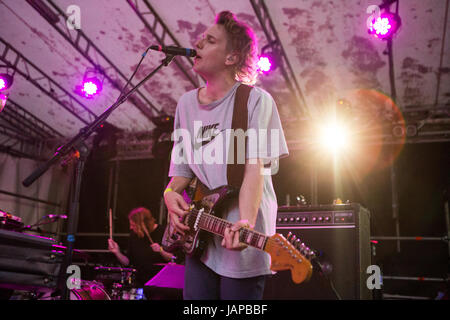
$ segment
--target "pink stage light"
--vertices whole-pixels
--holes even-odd
[[[0,91],[6,90],[10,88],[13,82],[13,77],[10,75],[5,73],[1,73],[0,76]]]
[[[76,91],[77,93],[86,98],[90,99],[99,94],[102,90],[102,83],[96,78],[88,78],[83,80],[83,82],[81,86],[77,86]]]
[[[6,104],[8,97],[6,95],[2,94],[0,94],[0,111],[1,113],[4,108]]]
[[[98,89],[97,85],[91,81],[87,82],[85,82],[83,86],[83,93],[84,91],[86,95],[95,95],[97,93]]]
[[[399,28],[401,24],[401,20],[399,16],[393,13],[385,12],[378,17],[373,19],[369,25],[369,34],[371,34],[378,38],[383,40],[388,38],[395,34]]]
[[[392,27],[388,18],[384,18],[378,17],[373,25],[373,29],[374,28],[376,34],[379,35],[383,36],[387,34]]]
[[[269,59],[268,57],[261,56],[259,60],[257,65],[258,65],[259,70],[263,71],[261,72],[266,72],[270,71],[272,64]]]
[[[271,60],[267,57],[265,56],[261,56],[257,64],[258,68],[258,71],[261,73],[268,73],[272,68],[272,64]]]

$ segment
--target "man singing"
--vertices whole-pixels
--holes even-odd
[[[222,217],[232,223],[232,227],[225,230],[224,238],[215,235],[208,244],[200,257],[186,257],[184,299],[209,299],[238,300],[263,299],[265,276],[270,274],[270,256],[265,252],[252,247],[248,247],[239,241],[239,228],[248,227],[267,235],[273,235],[275,231],[277,208],[277,202],[270,174],[264,174],[264,164],[270,160],[289,155],[276,105],[271,95],[259,87],[253,87],[250,92],[247,105],[248,115],[248,131],[252,131],[258,135],[258,141],[248,140],[245,150],[245,169],[238,197],[229,203]],[[193,161],[200,150],[206,152],[211,145],[215,143],[227,150],[226,142],[221,145],[216,143],[221,139],[225,141],[226,131],[231,129],[237,88],[243,84],[254,84],[256,79],[257,45],[254,33],[247,25],[237,20],[233,13],[225,11],[218,14],[214,24],[208,28],[195,45],[197,53],[193,69],[206,80],[206,86],[186,93],[179,100],[175,116],[175,130],[182,129],[190,133],[191,141],[174,141],[169,175],[172,179],[163,193],[171,224],[179,233],[190,229],[179,220],[187,214],[189,207],[181,194],[189,184],[192,178],[196,177],[211,190],[227,184],[227,154],[223,154],[223,161]],[[191,159],[187,163],[179,160],[179,143],[190,143],[189,148],[185,148],[185,159]]]

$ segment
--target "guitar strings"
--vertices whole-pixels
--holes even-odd
[[[226,227],[231,227],[233,224],[225,220],[215,216],[209,214],[203,213],[199,221],[200,225],[207,229],[211,230],[212,232],[217,234],[223,236]],[[260,249],[264,248],[268,238],[267,236],[263,234],[256,231],[245,228],[241,228],[240,231],[240,238],[241,242],[242,242]],[[198,210],[192,210],[192,217],[196,220],[199,212]],[[216,226],[218,227],[216,230]],[[245,240],[249,239],[249,241]]]
[[[245,228],[241,228],[240,231],[240,238],[241,242],[242,242],[260,249],[264,249],[269,242],[272,245],[278,245],[277,241],[274,239],[256,231]],[[233,224],[228,221],[207,213],[203,213],[200,219],[199,224],[205,228],[210,230],[218,235],[223,236],[225,228],[233,226]],[[199,211],[198,209],[193,209],[190,213],[190,217],[187,218],[191,227],[197,218]],[[286,240],[288,242],[292,245],[292,249],[298,252],[303,257],[307,256],[304,252],[290,243],[290,242]],[[263,240],[262,245],[258,245],[258,244],[262,236]],[[249,236],[250,233],[250,240],[247,242],[246,240]],[[212,225],[210,228],[209,226],[212,220]],[[216,231],[216,226],[218,227]]]

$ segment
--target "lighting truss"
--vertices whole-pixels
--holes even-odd
[[[66,25],[67,17],[65,12],[60,9],[52,0],[46,0],[59,16],[65,17],[58,22],[59,23],[50,24],[53,28],[83,56],[87,60],[91,63],[94,68],[103,74],[113,87],[120,91],[121,91],[123,87],[128,79],[108,58],[94,43],[91,39],[87,37],[81,29],[69,30]],[[137,90],[135,95],[130,96],[128,100],[139,110],[142,112],[144,116],[150,120],[155,114],[162,114],[161,113],[150,100],[149,101],[141,91]],[[98,64],[94,58],[95,57],[101,57],[103,65]],[[114,71],[116,75],[111,75],[106,72],[111,69]],[[123,84],[119,79],[123,79]],[[128,85],[133,86],[133,82]]]
[[[49,97],[86,125],[96,119],[97,117],[87,106],[82,103],[73,95],[66,90],[49,76],[36,66],[8,43],[4,39],[0,37],[0,61],[4,63],[9,67],[15,69],[15,71],[38,88]]]
[[[9,98],[5,107],[0,116],[0,151],[14,156],[38,160],[44,160],[43,152],[49,151],[49,149],[44,147],[49,143],[55,143],[62,139],[63,135],[27,111],[22,107]]]
[[[38,139],[63,138],[63,135],[27,111],[11,99],[8,100],[4,109],[0,115],[0,118],[8,122],[16,128],[21,132],[31,137],[37,137]]]
[[[310,113],[304,97],[297,81],[291,65],[288,59],[272,20],[269,13],[268,9],[263,0],[249,0],[267,39],[267,43],[274,43],[275,47],[273,49],[280,53],[280,61],[279,68],[288,88],[296,99],[300,109],[294,108],[294,112],[301,116],[308,117]]]
[[[173,45],[181,47],[180,43],[170,31],[154,9],[147,0],[127,0],[128,4],[129,4],[146,27],[158,41],[160,45],[164,46]],[[195,88],[199,87],[199,83],[196,77],[187,71],[188,70],[184,64],[178,59],[174,59],[174,62],[177,66],[191,83],[192,83]],[[193,64],[192,60],[188,58],[184,59],[192,66],[188,69],[192,68]]]
[[[34,137],[27,136],[17,128],[11,125],[9,122],[3,121],[2,116],[0,116],[0,153],[6,153],[16,157],[23,157],[38,160],[44,160],[40,155],[42,148],[43,142],[38,140]]]

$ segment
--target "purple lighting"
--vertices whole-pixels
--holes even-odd
[[[13,82],[13,77],[10,75],[5,73],[1,73],[3,74],[0,74],[0,91],[6,90],[7,89],[11,86]]]
[[[96,78],[88,78],[83,80],[83,82],[81,86],[77,86],[76,91],[77,93],[86,98],[90,99],[97,95],[101,92],[102,88],[102,83]]]
[[[388,18],[383,18],[379,17],[375,22],[373,25],[374,30],[377,35],[381,35],[383,36],[387,34],[391,28],[392,27],[390,23]]]
[[[265,56],[261,56],[257,64],[258,68],[258,71],[262,73],[266,73],[270,71],[272,66],[272,64],[269,58]]]
[[[401,24],[401,21],[398,15],[388,12],[382,14],[377,18],[373,19],[369,25],[369,33],[380,39],[386,39],[390,37],[397,31]]]
[[[83,93],[84,91],[86,95],[93,95],[97,93],[98,89],[97,85],[91,81],[87,82],[85,82],[83,86]]]
[[[3,110],[6,104],[6,102],[8,98],[6,95],[2,94],[0,94],[0,113]]]

